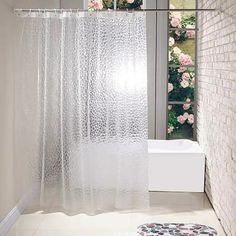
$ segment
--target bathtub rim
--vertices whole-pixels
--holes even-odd
[[[205,154],[201,148],[198,142],[186,139],[180,139],[166,140],[162,140],[148,139],[148,154],[186,154],[190,155],[192,154],[196,154],[200,155],[200,154],[205,156]],[[161,145],[161,143],[168,143],[168,145],[171,145],[172,142],[175,146],[178,142],[184,142],[187,144],[191,145],[191,147],[187,149],[177,149],[171,148],[173,149],[162,148],[162,147],[157,145],[156,147],[154,146],[153,148],[153,143],[157,143],[157,144]],[[150,147],[151,145],[152,142],[152,147]]]

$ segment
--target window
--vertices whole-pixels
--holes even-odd
[[[195,79],[196,81],[195,72],[196,45],[195,40],[196,26],[195,28],[196,17],[195,12],[180,12],[174,11],[169,13],[169,48],[168,93],[168,125],[167,132],[168,134],[167,139],[175,139],[182,138],[193,139],[194,117]],[[170,9],[194,9],[196,5],[195,0],[170,0]]]
[[[88,9],[93,10],[109,9],[113,9],[115,8],[114,4],[114,0],[88,0]],[[117,0],[116,3],[116,7],[119,9],[140,9],[143,3],[143,1],[141,0]]]
[[[149,138],[154,139],[177,139],[181,138],[194,139],[194,112],[196,108],[195,104],[196,62],[196,35],[197,31],[195,26],[196,20],[196,13],[188,11],[173,11],[171,12],[150,12],[147,16],[147,34],[148,78],[148,94]],[[116,0],[116,7],[119,9],[138,9],[143,8],[156,9],[163,8],[188,9],[195,9],[197,0],[151,0],[147,1],[143,0]],[[88,2],[88,8],[91,10],[114,9],[114,0],[84,0]]]

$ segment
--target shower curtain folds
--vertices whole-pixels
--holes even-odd
[[[112,14],[103,12],[94,14],[86,13],[62,12],[33,12],[31,13],[22,13],[24,24],[22,39],[21,69],[20,78],[16,83],[19,98],[16,105],[25,107],[27,113],[17,109],[22,131],[27,129],[36,141],[33,145],[35,150],[32,166],[35,179],[40,187],[40,205],[45,209],[58,209],[72,213],[82,212],[87,213],[94,213],[118,209],[125,209],[142,208],[148,206],[147,145],[147,114],[146,41],[145,14],[117,12]],[[30,125],[25,118],[35,113],[34,125]],[[31,91],[32,97],[27,96],[27,91]],[[35,131],[30,132],[33,126]]]

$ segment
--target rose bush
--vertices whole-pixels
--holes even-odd
[[[169,101],[174,101],[183,102],[183,104],[168,105],[168,136],[170,137],[179,132],[184,130],[188,135],[189,138],[191,138],[193,133],[193,128],[194,118],[193,111],[191,103],[194,99],[194,89],[195,75],[194,70],[191,66],[194,64],[191,56],[183,52],[179,47],[182,42],[194,37],[195,33],[194,29],[195,27],[195,15],[181,15],[180,12],[171,12],[169,18],[169,25],[171,29],[169,35],[169,65],[176,65],[173,67],[169,67],[168,92]],[[175,8],[172,4],[171,9]],[[184,30],[183,28],[187,28],[189,30]]]
[[[114,7],[114,0],[89,0],[88,5],[89,10],[93,11],[96,10],[109,9],[113,9]],[[141,0],[117,0],[117,8],[122,9],[140,9],[143,3],[143,1]]]
[[[185,133],[188,133],[188,137],[191,138],[193,134],[193,130],[192,128],[194,123],[194,119],[193,108],[190,103],[188,103],[181,105],[182,104],[169,105],[168,108],[169,112],[168,113],[168,135],[170,138],[173,132],[178,132],[181,130],[185,130]],[[188,106],[186,107],[184,109],[184,106]]]
[[[194,63],[193,62],[190,56],[186,54],[182,53],[180,49],[175,46],[169,46],[169,64],[174,65],[180,65],[180,67],[169,67],[169,82],[168,86],[169,100],[172,101],[184,101],[187,99],[193,100],[194,98],[194,90],[195,74],[193,68],[185,66],[190,66]]]
[[[176,28],[176,30],[171,30],[170,33],[171,37],[172,37],[179,42],[184,41],[189,38],[193,38],[195,35],[195,30],[194,32],[195,24],[195,18],[196,18],[194,14],[183,15],[182,16],[180,12],[171,12],[169,15],[169,27],[172,28]],[[171,4],[170,8],[175,10],[175,6]],[[186,29],[187,27],[187,31]]]

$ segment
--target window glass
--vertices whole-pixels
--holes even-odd
[[[193,107],[194,106],[189,103],[186,103],[182,104],[169,104],[168,107],[168,139],[184,139],[182,138],[189,139],[193,139],[194,116],[193,111]]]
[[[176,29],[176,30],[180,29],[184,28],[183,29],[187,28],[190,29],[195,28],[195,24],[196,20],[195,12],[187,11],[180,11],[182,12],[176,11],[171,11],[169,14],[169,25],[170,29]],[[172,7],[173,9],[177,9],[173,6]],[[175,33],[179,33],[178,31]]]
[[[178,30],[178,34],[177,36],[176,31],[170,30],[169,35],[169,64],[180,65],[194,65],[195,61],[195,30],[191,30],[187,29],[188,30]]]
[[[196,2],[194,1],[196,0],[170,0],[170,8],[174,6],[175,7],[179,9],[195,9]]]
[[[94,10],[115,9],[114,8],[114,0],[88,0],[88,7],[91,11]],[[116,2],[118,10],[119,9],[139,9],[142,7],[143,1],[144,0],[117,0]]]
[[[177,102],[189,100],[192,102],[194,101],[194,96],[195,76],[194,68],[188,67],[170,67],[169,70],[168,92],[168,97],[169,101],[179,101]]]
[[[168,128],[167,126],[168,139],[178,139],[182,138],[193,139],[194,117],[193,111],[194,101],[194,91],[196,79],[195,74],[195,50],[196,46],[195,36],[196,30],[195,28],[196,16],[195,12],[187,11],[173,11],[169,13],[169,63],[168,86]],[[170,0],[170,9],[195,9],[196,4],[196,0]]]

